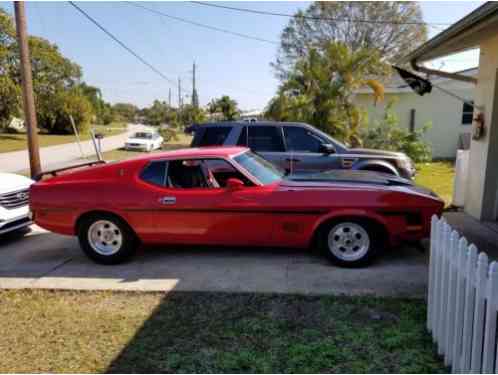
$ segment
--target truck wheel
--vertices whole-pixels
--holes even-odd
[[[94,215],[83,219],[78,229],[78,235],[80,246],[85,254],[95,262],[108,265],[121,263],[129,259],[135,254],[138,247],[138,242],[135,235],[125,222],[115,216],[102,214],[103,215]]]
[[[365,266],[371,263],[377,254],[382,241],[377,238],[378,234],[374,231],[372,226],[359,220],[346,220],[342,221],[336,221],[327,226],[323,231],[321,238],[321,245],[322,249],[326,255],[334,264],[345,267],[358,267]]]

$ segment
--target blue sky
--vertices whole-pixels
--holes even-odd
[[[174,81],[180,76],[187,94],[191,94],[191,73],[193,59],[197,62],[197,84],[201,105],[206,104],[211,98],[227,94],[236,99],[243,110],[262,109],[274,94],[278,85],[270,64],[275,59],[277,46],[208,30],[174,20],[165,19],[122,2],[78,2],[80,6],[122,40]],[[155,99],[167,100],[169,87],[172,89],[173,105],[177,103],[177,89],[151,71],[99,30],[66,2],[27,2],[28,32],[43,37],[58,45],[63,54],[82,66],[85,81],[101,88],[106,100],[112,102],[132,102],[141,107],[148,105]],[[278,41],[280,33],[288,22],[288,18],[247,14],[197,5],[186,2],[144,2],[145,6],[182,18],[268,39]],[[425,22],[453,23],[483,3],[477,2],[421,2]],[[307,6],[310,2],[231,2],[229,5],[276,12],[292,13]],[[453,71],[475,66],[479,55],[472,51],[435,62],[434,66]],[[0,2],[0,6],[12,13],[12,2]],[[445,27],[430,27],[430,37],[436,34]]]

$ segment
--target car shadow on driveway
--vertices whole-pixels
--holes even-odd
[[[0,239],[0,288],[34,288],[96,290],[108,289],[113,290],[228,292],[260,292],[265,293],[375,295],[417,297],[424,296],[427,279],[427,255],[411,247],[403,247],[387,251],[370,267],[355,269],[347,269],[334,266],[325,258],[314,251],[305,251],[296,249],[188,246],[165,246],[144,248],[128,263],[112,266],[98,265],[88,260],[80,250],[76,239],[46,232],[36,228],[24,237],[15,239]]]

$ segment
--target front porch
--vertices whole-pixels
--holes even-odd
[[[479,251],[487,253],[491,260],[498,260],[498,222],[494,221],[480,221],[465,212],[447,212],[443,215],[449,225],[463,236],[466,237],[469,242],[475,244],[479,250]]]

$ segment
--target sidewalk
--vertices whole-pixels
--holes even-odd
[[[81,159],[81,154],[77,142],[73,143],[63,144],[54,146],[44,147],[40,149],[40,157],[42,165],[42,170],[54,169],[66,165],[75,160]],[[19,172],[29,169],[29,158],[27,149],[8,153],[0,153],[0,172]],[[116,149],[122,147],[130,134],[142,128],[142,125],[128,124],[128,132],[102,139],[102,149],[104,152]],[[95,152],[93,144],[91,140],[80,142],[85,156],[94,156]]]

